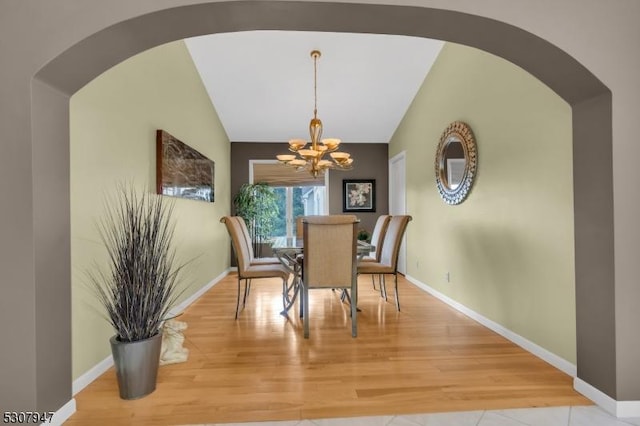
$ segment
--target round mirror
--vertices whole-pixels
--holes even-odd
[[[450,124],[441,136],[437,149],[435,165],[437,188],[444,201],[449,204],[459,204],[466,198],[471,188],[477,169],[477,150],[472,131],[466,123],[457,121]]]

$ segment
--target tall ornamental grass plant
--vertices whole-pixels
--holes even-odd
[[[106,313],[106,318],[115,330],[117,340],[123,342],[133,342],[147,339],[159,333],[163,321],[167,319],[172,308],[183,290],[178,289],[186,263],[176,264],[175,249],[171,246],[176,223],[171,219],[174,206],[174,201],[167,201],[165,197],[145,192],[141,194],[136,192],[132,185],[118,185],[115,197],[105,197],[105,215],[96,224],[108,254],[108,268],[97,267],[88,272],[89,281]]]

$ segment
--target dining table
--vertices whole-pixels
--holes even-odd
[[[283,289],[283,310],[281,314],[286,316],[295,302],[303,283],[302,270],[302,257],[304,254],[304,249],[303,238],[279,236],[272,239],[272,249],[274,254],[280,261],[291,273],[293,278]],[[375,251],[375,246],[363,240],[357,240],[357,261]],[[346,289],[344,289],[341,296],[342,300],[348,299],[350,303],[350,298]],[[302,306],[300,306],[300,314],[302,317]]]

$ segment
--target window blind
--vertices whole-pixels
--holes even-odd
[[[297,171],[295,168],[278,163],[253,163],[253,183],[264,182],[271,186],[285,187],[290,186],[324,186],[325,181],[323,175],[315,179],[307,170],[303,170]]]

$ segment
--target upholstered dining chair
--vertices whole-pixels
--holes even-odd
[[[255,257],[254,245],[252,240],[250,234],[249,230],[243,217],[241,216],[231,216],[231,220],[236,220],[242,231],[244,237],[246,241],[247,246],[249,250],[250,262],[251,265],[277,265],[282,263],[277,257]],[[251,290],[251,278],[246,281],[245,295],[244,300],[248,297]]]
[[[304,216],[299,216],[297,217],[296,218],[296,237],[299,238],[303,238],[303,222]]]
[[[377,220],[371,235],[371,244],[375,247],[375,251],[370,253],[370,254],[359,259],[360,262],[379,262],[381,256],[383,243],[386,232],[391,216],[389,215],[380,215]],[[376,289],[375,280],[376,274],[371,274],[373,288]],[[381,281],[380,275],[378,280]],[[380,290],[382,294],[382,288]]]
[[[363,257],[360,261],[379,261],[381,254],[382,250],[381,250],[383,242],[386,232],[391,216],[389,215],[380,215],[377,220],[371,235],[371,245],[375,246],[375,251],[370,253],[368,256]]]
[[[303,219],[303,239],[304,253],[302,273],[302,307],[304,330],[304,337],[309,338],[309,322],[310,314],[309,289],[349,289],[351,293],[351,309],[352,336],[357,337],[357,272],[356,268],[357,244],[357,225],[359,221],[354,215],[328,215],[326,216],[308,216]]]
[[[401,243],[409,221],[413,218],[408,215],[392,216],[389,222],[382,245],[379,261],[360,262],[357,267],[358,275],[367,274],[377,275],[381,277],[380,283],[382,296],[387,300],[387,296],[385,275],[390,274],[394,275],[396,309],[400,311],[399,299],[397,281],[397,262]]]
[[[249,230],[243,217],[239,216],[229,216],[233,219],[236,220],[241,228],[244,237],[249,250],[250,259],[250,263],[254,265],[275,264],[281,264],[280,260],[276,257],[255,257],[255,253],[252,240],[250,234]]]
[[[240,311],[241,287],[241,281],[245,282],[244,290],[242,300],[242,310],[245,306],[249,287],[249,281],[253,279],[266,278],[282,278],[283,290],[286,288],[289,277],[289,271],[281,264],[251,264],[250,244],[247,243],[247,239],[244,236],[240,222],[231,216],[224,216],[219,220],[225,224],[231,238],[237,261],[237,297],[235,318],[237,319]]]

